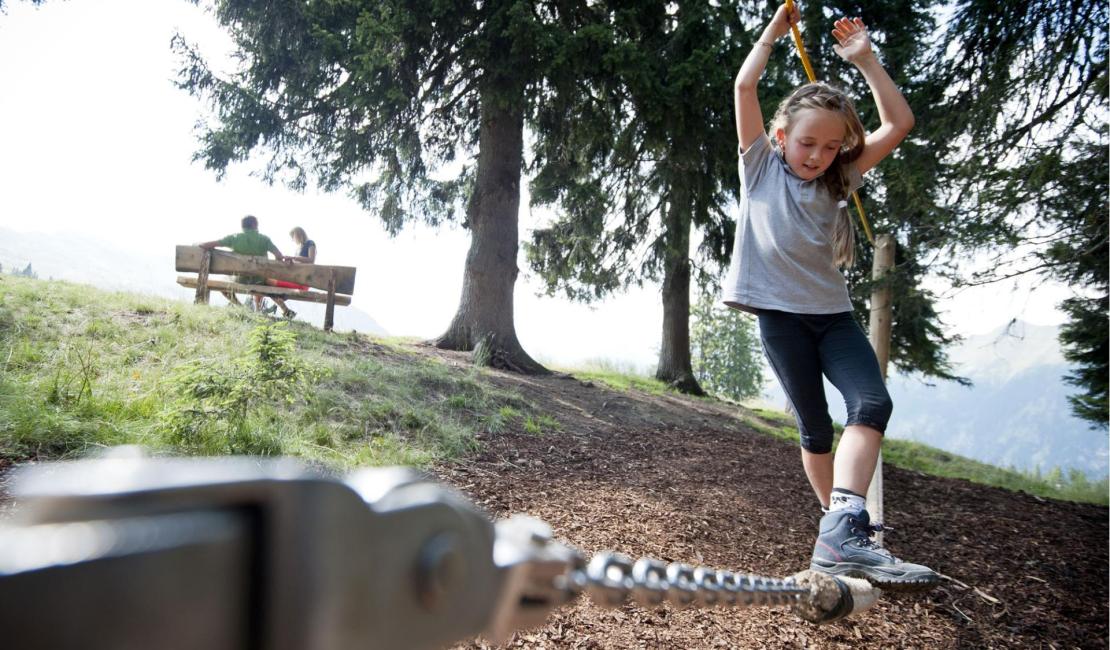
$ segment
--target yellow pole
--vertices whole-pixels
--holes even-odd
[[[816,76],[803,43],[800,32],[796,24],[791,24],[791,28],[793,39],[807,77],[810,82],[816,81]],[[857,192],[853,192],[852,197],[864,229],[865,234],[869,242],[874,246],[875,242],[860,199]],[[785,0],[785,2],[788,14],[794,12],[794,4],[793,0]]]
[[[792,35],[804,69],[810,83],[816,81],[816,76],[803,43],[800,32],[796,24],[791,24]],[[793,0],[786,0],[786,6],[788,14],[794,13],[794,5]]]
[[[872,278],[879,285],[872,291],[870,303],[869,338],[875,352],[883,379],[887,379],[890,350],[892,323],[892,290],[889,283],[883,281],[893,271],[896,246],[893,236],[889,234],[880,234],[875,245],[873,261]],[[866,497],[867,509],[873,521],[882,522],[884,514],[883,463],[880,451]],[[875,541],[881,544],[884,536],[881,531],[875,534]]]
[[[857,192],[853,191],[852,197],[856,207],[867,238],[874,248],[875,244],[876,246],[874,238],[867,219],[866,219],[863,206]]]

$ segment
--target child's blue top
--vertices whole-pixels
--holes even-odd
[[[754,312],[764,309],[807,314],[828,314],[852,310],[845,278],[836,265],[833,242],[834,227],[838,213],[838,203],[818,179],[806,181],[795,175],[786,162],[774,151],[767,135],[763,134],[745,151],[740,152],[739,172],[743,189],[730,268],[722,285],[722,301],[732,307]],[[849,174],[851,191],[856,189],[863,183],[858,169],[852,164]]]

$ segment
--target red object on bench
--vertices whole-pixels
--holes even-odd
[[[308,285],[304,285],[285,281],[278,280],[274,280],[271,285],[282,288],[289,288],[304,291],[310,288]]]

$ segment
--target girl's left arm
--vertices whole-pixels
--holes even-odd
[[[843,18],[836,21],[833,33],[839,44],[833,47],[837,54],[857,67],[870,87],[879,113],[881,124],[879,128],[866,136],[863,151],[855,163],[862,175],[874,167],[897,147],[913,128],[915,121],[912,111],[902,94],[879,62],[873,51],[863,21],[857,18],[851,20]]]
[[[316,248],[314,244],[309,247],[307,256],[287,256],[286,259],[291,262],[314,264],[316,255]]]

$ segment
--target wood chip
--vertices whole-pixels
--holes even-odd
[[[950,606],[959,614],[969,623],[974,623],[973,619],[961,610],[954,604]]]
[[[973,591],[982,598],[987,601],[993,604],[1000,604],[1001,601],[994,597],[984,592],[976,587]]]
[[[582,385],[557,379],[498,373],[481,376],[560,422],[564,429],[536,437],[510,423],[504,431],[486,436],[474,456],[455,460],[469,471],[442,476],[498,517],[524,511],[551,524],[561,540],[589,555],[604,550],[771,576],[791,575],[808,562],[819,515],[794,446],[753,432],[735,415],[743,408],[669,395],[666,399]],[[1108,523],[1106,507],[1052,501],[1041,507],[1024,495],[962,481],[916,475],[889,465],[884,470],[888,517],[902,530],[890,540],[897,556],[960,573],[961,580],[946,575],[938,588],[926,594],[885,595],[876,608],[837,624],[814,627],[797,620],[789,609],[748,607],[678,610],[668,605],[648,610],[628,606],[612,617],[585,596],[553,613],[545,626],[516,638],[516,647],[553,650],[769,648],[891,648],[914,647],[1054,648],[1108,647],[1106,594]],[[416,354],[466,360],[464,354],[430,348],[413,348]],[[455,650],[489,650],[490,645],[460,639]],[[461,363],[455,371],[465,376],[471,366]],[[1067,586],[1067,598],[1055,593]]]

